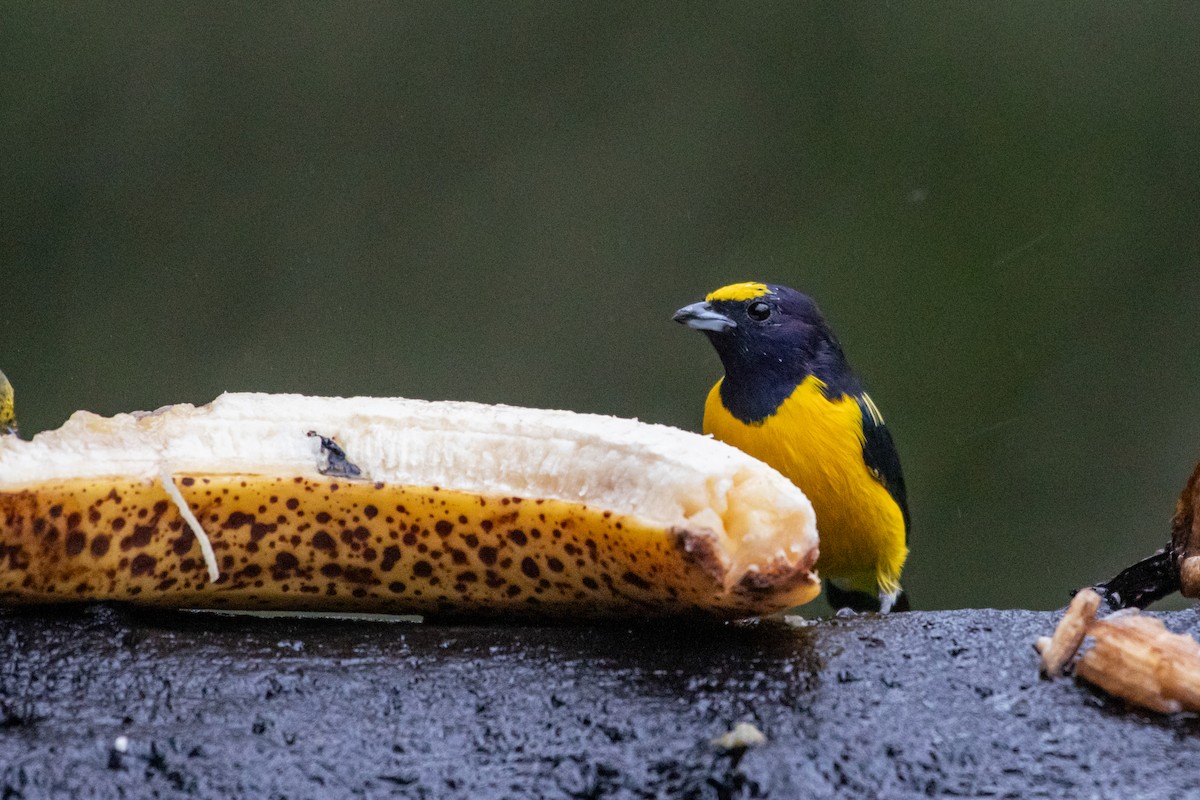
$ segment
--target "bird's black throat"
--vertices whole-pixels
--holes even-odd
[[[823,393],[830,400],[862,390],[850,371],[840,347],[831,339],[812,342],[810,347],[797,347],[794,342],[785,343],[762,339],[751,343],[715,335],[710,337],[725,369],[725,377],[721,384],[720,394],[723,405],[737,419],[746,424],[758,424],[774,414],[805,378],[813,376],[824,382]]]

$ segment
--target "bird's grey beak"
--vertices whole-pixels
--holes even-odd
[[[736,323],[727,316],[713,310],[710,304],[706,302],[698,302],[679,309],[673,316],[673,320],[694,329],[703,331],[722,332],[738,327]]]

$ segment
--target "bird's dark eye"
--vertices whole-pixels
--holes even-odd
[[[749,305],[747,309],[747,313],[750,318],[756,321],[764,321],[771,315],[771,308],[769,304],[765,302],[759,301]]]

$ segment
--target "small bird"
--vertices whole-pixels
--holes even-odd
[[[14,405],[14,392],[11,384],[1,370],[0,373],[0,436],[8,434],[18,434]]]
[[[849,366],[838,341],[815,303],[808,296],[788,287],[747,281],[723,287],[674,313],[674,320],[706,334],[720,357],[726,374],[710,391],[705,407],[703,431],[775,467],[806,493],[814,507],[820,539],[819,570],[826,583],[826,596],[835,609],[848,608],[858,611],[908,610],[909,604],[900,584],[910,525],[905,486],[897,451],[879,410]]]

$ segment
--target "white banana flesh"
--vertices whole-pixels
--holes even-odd
[[[699,612],[728,617],[770,613],[816,596],[817,531],[811,505],[801,491],[774,470],[724,443],[673,428],[604,416],[455,402],[228,393],[204,407],[185,405],[107,418],[79,411],[61,428],[26,440],[0,436],[0,599],[15,602],[114,598],[165,605],[434,613],[655,614]],[[358,472],[321,470],[330,456],[320,437],[339,446]]]

